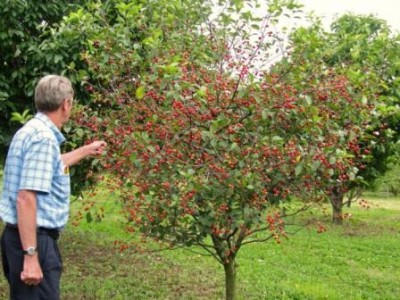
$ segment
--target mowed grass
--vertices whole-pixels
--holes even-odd
[[[314,231],[304,230],[283,243],[280,247],[275,247],[271,244],[255,245],[242,252],[241,261],[243,265],[243,271],[239,273],[239,280],[244,288],[243,298],[258,299],[400,299],[400,253],[399,249],[400,227],[400,200],[370,201],[371,209],[361,209],[356,206],[346,210],[352,212],[352,218],[342,226],[328,225],[325,233],[319,234]],[[330,217],[321,217],[320,220],[329,225]]]
[[[272,240],[262,244],[249,244],[242,248],[237,259],[238,267],[237,283],[238,299],[400,299],[400,199],[374,197],[368,195],[368,209],[356,203],[344,211],[353,215],[341,226],[330,225],[330,217],[318,210],[304,216],[315,222],[321,222],[326,226],[327,232],[317,233],[316,227],[312,225],[278,244]],[[87,223],[84,217],[79,226],[72,226],[73,216],[59,243],[63,257],[65,268],[62,280],[62,300],[95,299],[224,299],[224,276],[222,267],[211,258],[182,249],[149,253],[130,250],[120,251],[116,240],[138,240],[138,238],[125,231],[124,220],[120,213],[121,209],[115,197],[105,193],[89,198],[97,202],[90,210],[93,222]],[[2,277],[0,281],[0,299],[8,299],[7,285]],[[74,216],[78,211],[85,212],[86,202],[76,201],[73,205]],[[105,215],[101,222],[95,221],[98,211]]]

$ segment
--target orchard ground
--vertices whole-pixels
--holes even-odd
[[[310,218],[313,223],[322,222],[328,231],[318,234],[315,226],[306,227],[280,244],[271,241],[263,244],[252,244],[244,246],[238,260],[238,299],[399,299],[400,295],[400,199],[369,194],[366,202],[356,203],[344,211],[352,216],[341,226],[330,225],[330,209],[328,205],[326,215],[320,210],[305,214],[302,218]],[[89,208],[91,223],[84,218],[78,226],[73,226],[74,216],[59,242],[63,256],[65,268],[62,280],[62,300],[100,299],[224,299],[224,279],[223,268],[211,258],[198,254],[199,249],[166,251],[147,253],[140,253],[130,250],[120,251],[120,245],[115,243],[116,240],[138,239],[131,234],[124,231],[124,221],[119,213],[120,207],[114,196],[100,192],[96,197],[96,204]],[[73,215],[80,211],[86,213],[87,201],[73,201]],[[0,299],[6,299],[8,295],[6,281],[1,276],[0,283]],[[101,222],[96,222],[96,214],[105,214]]]

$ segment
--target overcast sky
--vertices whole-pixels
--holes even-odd
[[[347,12],[351,12],[355,14],[372,14],[381,19],[385,19],[394,31],[400,32],[400,0],[297,0],[304,5],[303,11],[309,11],[313,10],[317,15],[327,19],[327,24],[330,24],[333,18],[341,15]]]

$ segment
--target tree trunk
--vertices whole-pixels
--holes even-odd
[[[224,264],[225,278],[225,282],[226,300],[235,300],[236,298],[236,275],[235,262],[234,258]]]
[[[344,194],[339,187],[336,187],[332,189],[332,194],[330,195],[330,199],[333,211],[332,218],[334,224],[341,225],[343,224],[343,211],[342,213],[343,204]]]
[[[361,188],[354,188],[350,190],[351,191],[347,193],[347,197],[348,199],[345,204],[347,204],[347,207],[351,208],[351,203],[359,199],[362,195],[364,190]]]

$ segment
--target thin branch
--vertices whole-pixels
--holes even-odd
[[[256,239],[242,242],[241,246],[242,244],[242,246],[247,244],[254,243],[258,243],[265,242],[271,239],[274,235],[271,234],[270,236],[262,239]]]

